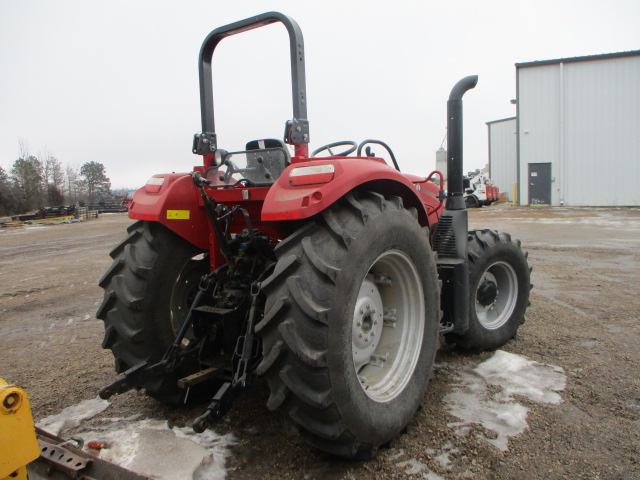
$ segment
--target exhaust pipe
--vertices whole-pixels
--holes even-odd
[[[446,210],[460,210],[466,208],[464,200],[463,183],[463,113],[462,96],[469,90],[473,88],[477,85],[478,79],[478,75],[472,75],[464,78],[458,81],[451,91],[449,99],[447,103],[447,172],[448,192]]]
[[[463,333],[468,330],[469,320],[468,316],[469,306],[469,267],[467,257],[468,214],[464,200],[463,181],[463,142],[462,97],[467,91],[475,87],[478,80],[478,75],[464,77],[452,88],[447,105],[447,153],[447,201],[445,209],[440,218],[434,234],[434,249],[438,255],[437,267],[439,276],[442,281],[441,302],[444,313],[442,321],[442,333]]]

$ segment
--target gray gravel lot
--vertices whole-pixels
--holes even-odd
[[[640,252],[640,208],[531,208],[496,205],[470,211],[470,226],[504,230],[521,239],[534,269],[532,303],[518,336],[503,349],[538,362],[562,367],[568,381],[560,404],[550,405],[519,399],[529,410],[528,429],[509,441],[509,450],[502,452],[482,438],[492,434],[476,424],[468,435],[457,435],[443,398],[451,391],[453,373],[476,365],[492,355],[469,356],[446,346],[438,353],[436,371],[425,398],[424,408],[418,412],[407,433],[371,462],[349,462],[332,459],[307,447],[296,434],[284,433],[280,417],[266,409],[267,388],[258,381],[237,401],[227,420],[214,427],[220,433],[234,432],[237,441],[227,461],[229,478],[363,479],[367,478],[582,479],[640,479]],[[103,326],[94,316],[103,296],[97,281],[112,262],[107,252],[121,240],[130,221],[125,214],[111,214],[85,223],[0,231],[0,350],[4,353],[0,366],[0,378],[21,384],[29,393],[35,418],[43,418],[78,402],[95,397],[99,388],[114,379],[112,353],[101,349]],[[104,415],[124,417],[139,413],[145,418],[167,419],[171,425],[187,426],[201,411],[202,406],[164,407],[137,391],[116,397]]]

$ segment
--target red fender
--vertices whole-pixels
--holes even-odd
[[[209,226],[200,195],[191,178],[190,174],[184,173],[154,175],[145,186],[137,190],[134,195],[129,210],[129,217],[135,219],[159,222],[202,250],[209,250]]]
[[[350,191],[366,183],[371,190],[401,196],[406,207],[417,207],[420,223],[424,225],[436,223],[438,218],[440,202],[435,198],[438,190],[436,186],[427,185],[424,178],[410,176],[406,176],[386,164],[383,159],[373,158],[334,157],[325,159],[294,163],[286,168],[267,194],[262,210],[262,221],[298,220],[308,218],[324,210]]]

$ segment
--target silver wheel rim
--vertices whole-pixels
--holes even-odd
[[[485,329],[492,330],[500,328],[510,319],[516,306],[518,294],[518,286],[516,273],[513,267],[509,264],[502,261],[494,263],[485,270],[478,284],[475,295],[475,309],[478,320]]]
[[[423,338],[425,313],[424,294],[419,274],[411,259],[403,251],[391,250],[378,257],[370,268],[360,287],[356,302],[352,325],[352,350],[353,364],[364,392],[372,399],[378,402],[388,402],[398,396],[405,388],[412,378],[419,356]]]

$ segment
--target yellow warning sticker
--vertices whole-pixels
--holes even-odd
[[[167,210],[167,219],[178,220],[186,220],[190,219],[190,211],[188,210]]]

